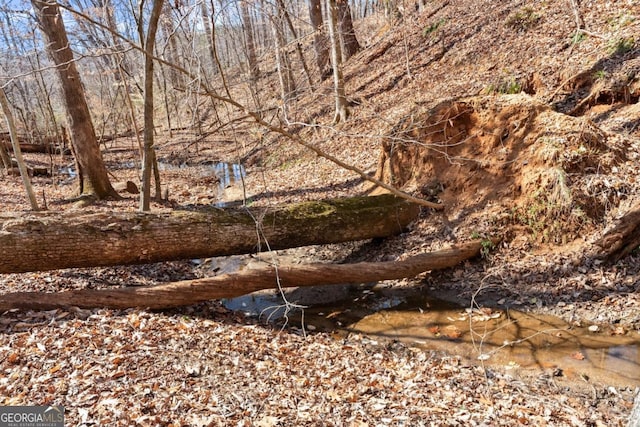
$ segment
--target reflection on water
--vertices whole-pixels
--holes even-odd
[[[285,305],[282,297],[278,294],[271,294],[267,295],[263,294],[252,294],[236,298],[229,299],[224,301],[224,305],[228,309],[236,311],[240,311],[244,313],[248,316],[257,316],[271,320],[278,319],[285,315]]]
[[[577,327],[553,316],[487,308],[469,309],[436,299],[406,295],[402,297],[376,294],[369,290],[357,290],[358,294],[327,304],[319,305],[309,304],[304,312],[305,324],[313,329],[333,332],[342,337],[355,332],[369,336],[402,341],[426,349],[442,351],[468,358],[472,362],[500,366],[510,370],[525,368],[552,369],[566,377],[599,380],[611,385],[640,386],[640,334],[635,330],[622,335],[605,327],[588,329],[587,325]],[[261,293],[228,300],[227,308],[242,310],[248,314],[270,316],[270,320],[282,315],[282,298],[272,293]],[[289,314],[294,321],[296,314]]]
[[[604,376],[612,372],[619,376],[629,379],[632,384],[640,385],[640,345],[636,342],[635,344],[623,345],[593,349],[591,348],[585,348],[586,358],[588,362],[598,369],[603,371]]]
[[[188,169],[192,172],[198,173],[202,176],[208,176],[215,175],[218,182],[218,195],[221,200],[214,205],[218,207],[225,207],[230,198],[224,193],[241,182],[246,175],[246,171],[243,165],[237,163],[219,162],[215,162],[195,165],[186,163],[176,164],[163,162],[159,162],[158,166],[160,170],[177,170]]]
[[[216,207],[225,208],[233,199],[245,200],[244,187],[245,186],[241,185],[246,173],[245,169],[241,164],[229,163],[217,163],[213,165],[214,167],[215,173],[219,180],[218,188],[219,200],[215,205]],[[241,193],[239,194],[234,194],[234,189],[236,193]]]
[[[244,166],[240,164],[224,162],[218,162],[199,164],[194,165],[185,163],[177,164],[158,162],[158,168],[162,171],[188,169],[194,171],[199,171],[203,175],[207,175],[213,173],[219,178],[219,186],[221,190],[241,181],[245,177],[246,173]]]
[[[432,303],[432,309],[423,311],[401,310],[388,310],[371,314],[348,326],[345,331],[389,338],[411,343],[422,347],[470,357],[484,363],[503,366],[511,369],[524,368],[557,368],[567,375],[584,375],[606,381],[610,384],[631,385],[640,385],[640,335],[635,331],[622,336],[606,332],[591,332],[589,328],[572,326],[553,316],[489,309],[434,309]]]
[[[246,173],[244,167],[240,164],[219,162],[212,165],[214,170],[220,181],[220,189],[222,190],[233,185],[238,182],[241,182],[244,177]]]

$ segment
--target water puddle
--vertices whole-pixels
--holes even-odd
[[[556,370],[558,375],[605,381],[609,384],[624,385],[640,385],[640,335],[636,332],[629,332],[624,335],[615,335],[612,331],[593,326],[575,327],[554,316],[527,313],[513,310],[442,308],[432,301],[430,307],[419,310],[412,309],[408,306],[397,309],[381,311],[368,315],[342,329],[347,332],[356,332],[370,336],[394,339],[426,348],[465,356],[473,361],[502,366],[508,369],[531,368]]]
[[[441,300],[408,294],[401,295],[383,294],[367,289],[337,285],[319,291],[313,288],[300,288],[286,293],[287,300],[307,306],[304,311],[304,324],[308,330],[320,330],[330,332],[341,338],[351,333],[363,334],[377,340],[398,340],[414,346],[462,356],[470,362],[502,367],[508,370],[536,369],[578,381],[598,381],[615,386],[640,386],[640,334],[636,331],[626,332],[593,325],[575,326],[553,316],[532,314],[519,311],[488,308],[469,309]],[[227,308],[240,311],[272,321],[284,315],[283,299],[277,292],[262,292],[225,301]],[[300,324],[302,316],[299,309],[287,314],[289,321]],[[336,297],[331,303],[318,299],[318,293]]]
[[[243,200],[244,196],[242,192],[240,184],[246,175],[246,170],[241,164],[224,162],[217,162],[194,164],[186,164],[188,163],[176,164],[159,162],[159,170],[176,170],[189,169],[192,173],[196,173],[202,177],[215,176],[218,184],[217,187],[218,201],[213,205],[217,207],[226,207],[230,201],[237,199]]]
[[[184,163],[176,164],[165,162],[158,162],[158,167],[160,171],[183,170],[189,169],[203,176],[207,176],[213,174],[218,178],[218,186],[220,191],[221,191],[238,183],[246,176],[246,170],[241,164],[224,162],[217,162],[193,164]]]

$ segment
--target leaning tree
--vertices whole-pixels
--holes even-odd
[[[82,84],[69,43],[65,26],[57,3],[52,0],[31,0],[35,12],[39,27],[44,35],[47,44],[46,48],[54,63],[59,77],[69,128],[69,132],[76,163],[79,181],[79,194],[89,199],[101,199],[119,196],[111,185],[99,146]]]

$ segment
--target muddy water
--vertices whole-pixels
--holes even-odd
[[[432,301],[429,307],[420,311],[396,309],[380,311],[367,316],[343,329],[347,331],[400,340],[425,348],[461,355],[478,362],[494,365],[500,365],[508,369],[535,368],[545,370],[553,369],[559,375],[583,377],[618,385],[640,385],[640,336],[636,332],[622,336],[613,334],[605,328],[570,326],[561,319],[551,316],[486,308],[480,309],[442,308]]]
[[[345,338],[351,333],[360,333],[376,340],[398,340],[414,346],[461,356],[473,363],[497,366],[516,372],[535,369],[577,381],[596,381],[615,386],[640,386],[640,334],[636,331],[616,336],[613,329],[605,326],[585,325],[578,327],[553,316],[535,315],[518,311],[487,308],[464,308],[445,301],[413,295],[392,296],[379,294],[366,290],[342,287],[342,300],[316,306],[317,295],[310,296],[307,301],[285,294],[288,300],[302,302],[307,306],[304,311],[304,323],[307,330],[320,330],[332,332],[339,338]],[[273,320],[283,316],[285,312],[282,297],[272,292],[264,292],[227,301],[227,307]],[[300,324],[301,316],[299,309],[287,313],[290,320]],[[298,288],[299,296],[305,291]],[[335,292],[327,288],[325,292]]]

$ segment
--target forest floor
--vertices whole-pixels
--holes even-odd
[[[386,289],[410,290],[488,312],[504,310],[555,316],[572,329],[590,325],[599,336],[625,338],[636,347],[631,369],[640,369],[640,254],[634,253],[612,265],[601,261],[593,244],[640,195],[638,156],[640,152],[640,7],[633,1],[581,2],[579,13],[586,32],[576,36],[575,15],[566,2],[452,0],[428,3],[424,12],[405,16],[401,25],[372,20],[360,24],[363,49],[345,65],[346,86],[351,104],[351,120],[331,127],[333,99],[330,80],[298,97],[283,125],[293,133],[370,174],[378,173],[412,194],[444,203],[444,211],[425,210],[407,232],[380,242],[362,242],[282,251],[275,255],[296,262],[393,261],[479,236],[504,239],[489,255],[456,268],[381,284]],[[333,425],[337,426],[502,425],[625,425],[640,385],[630,371],[627,383],[592,375],[591,371],[542,360],[535,369],[477,359],[481,354],[456,353],[455,336],[445,352],[366,334],[303,329],[294,321],[284,325],[228,309],[219,301],[166,311],[122,310],[11,311],[0,315],[0,405],[59,404],[66,408],[67,425],[216,426]],[[156,142],[167,199],[152,208],[242,202],[256,212],[273,204],[376,192],[371,185],[348,171],[250,123],[237,122],[234,131],[198,136],[189,130],[161,134]],[[212,274],[209,260],[202,264],[186,261],[128,267],[80,269],[0,276],[0,291],[6,292],[149,285]],[[32,178],[39,201],[52,209],[73,209],[55,202],[74,195],[74,180],[60,171],[74,163],[70,157],[27,154],[30,165],[53,167],[56,176]],[[138,181],[136,139],[122,138],[105,144],[104,157],[115,182]],[[28,210],[19,177],[0,176],[0,206],[7,211]],[[242,163],[247,174],[236,185],[222,186],[217,163]],[[88,210],[137,210],[137,196],[125,194],[124,200],[98,202]],[[260,81],[260,94],[277,93],[273,74]],[[369,287],[356,289],[360,298],[375,299],[377,294]],[[567,349],[567,357],[579,362],[584,353]]]

